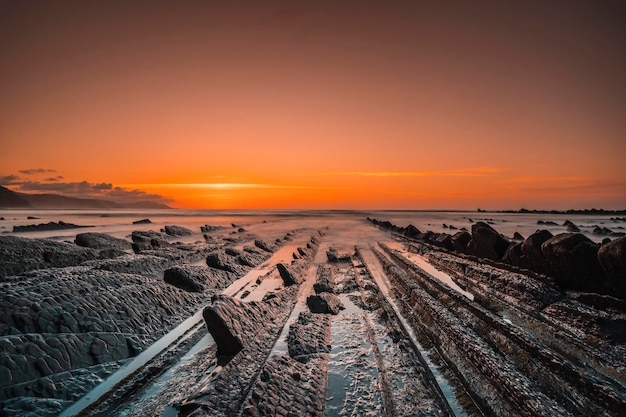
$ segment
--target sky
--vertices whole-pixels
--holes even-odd
[[[21,192],[52,192],[74,196],[161,201],[178,208],[235,209],[511,209],[626,208],[626,4],[622,1],[321,1],[317,2],[107,1],[0,1],[0,184]]]

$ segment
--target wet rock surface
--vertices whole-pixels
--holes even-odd
[[[307,312],[302,312],[298,317],[298,321],[289,327],[288,346],[289,356],[299,362],[306,363],[318,354],[330,353],[330,316],[313,315]]]
[[[0,320],[0,341],[3,353],[0,357],[0,369],[5,369],[8,377],[2,380],[2,400],[20,397],[35,397],[48,402],[76,400],[97,382],[86,369],[109,363],[114,364],[107,369],[116,368],[115,362],[134,356],[191,310],[199,301],[199,297],[189,295],[162,282],[138,275],[118,273],[82,266],[35,271],[22,276],[8,277],[0,286],[2,313]]]
[[[552,238],[515,240],[498,260],[478,257],[468,248],[470,233],[447,234],[406,230],[389,224],[364,238],[325,228],[312,238],[293,232],[274,237],[253,235],[254,226],[247,223],[210,231],[210,240],[188,244],[177,243],[170,235],[154,232],[138,232],[135,239],[144,249],[110,259],[100,259],[103,250],[64,244],[95,256],[79,265],[33,271],[7,276],[0,283],[0,391],[3,411],[9,415],[57,415],[107,376],[146,353],[150,344],[189,317],[191,324],[89,408],[84,415],[162,416],[349,415],[371,416],[620,415],[626,404],[626,317],[624,301],[607,294],[565,291],[555,277],[521,267],[526,240],[534,251]],[[606,277],[611,267],[619,272],[619,240],[616,249],[597,251],[597,261]],[[317,313],[307,299],[324,299],[326,313]],[[489,230],[484,246],[497,252]],[[327,256],[328,251],[344,255],[336,260]],[[211,266],[206,258],[217,253]]]
[[[538,230],[521,241],[517,239],[511,242],[487,223],[476,222],[472,224],[472,233],[458,232],[448,240],[446,233],[421,232],[414,240],[436,247],[462,254],[466,254],[497,264],[502,263],[552,277],[561,290],[586,291],[612,295],[626,300],[626,287],[622,279],[617,278],[612,269],[607,270],[601,266],[599,258],[610,251],[602,247],[610,244],[611,240],[607,238],[601,244],[597,244],[581,233],[562,233],[555,236],[548,230]],[[372,219],[368,219],[371,223],[380,228],[404,235],[405,228],[398,227],[389,222]],[[610,263],[617,265],[626,263],[626,254],[622,251],[612,251],[614,259]],[[566,221],[563,226],[571,229],[576,226],[570,221]],[[593,231],[602,234],[611,232],[598,227]],[[541,221],[540,225],[557,225],[557,223]],[[622,242],[623,237],[615,236],[617,241]]]
[[[192,313],[216,291],[226,287],[240,276],[234,273],[186,263],[199,261],[214,249],[205,245],[170,243],[166,236],[157,232],[135,232],[132,239],[143,247],[140,254],[128,253],[131,242],[99,233],[78,234],[76,244],[42,239],[27,239],[10,236],[0,236],[0,314],[0,398],[4,415],[24,415],[30,411],[32,415],[51,416],[56,415],[141,352]],[[179,289],[163,280],[164,271],[169,268],[183,275],[186,286],[202,276],[202,292],[192,293]],[[238,255],[245,258],[242,274],[272,254],[250,247]],[[160,373],[157,366],[165,366],[182,354],[172,354],[170,359],[152,361],[152,371],[138,373],[135,378],[152,378]],[[122,396],[112,396],[112,402],[124,401]],[[126,385],[128,390],[133,392],[138,388]],[[189,341],[199,339],[194,332]],[[110,259],[101,259],[107,256],[116,256]]]
[[[340,310],[344,308],[342,303],[336,295],[328,293],[322,293],[318,295],[312,295],[307,298],[307,304],[312,313],[328,314],[332,314],[337,315]]]

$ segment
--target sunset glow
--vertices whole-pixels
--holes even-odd
[[[490,2],[471,5],[465,2],[402,3],[356,2],[306,3],[283,2],[213,3],[107,2],[27,4],[3,1],[0,11],[3,63],[0,74],[0,185],[26,193],[48,192],[92,198],[140,198],[163,202],[177,208],[414,209],[625,208],[626,109],[626,36],[624,6],[619,2],[573,2]]]

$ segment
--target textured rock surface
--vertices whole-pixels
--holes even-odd
[[[307,304],[311,312],[316,313],[337,315],[340,310],[344,308],[341,302],[337,296],[333,294],[327,293],[322,293],[318,295],[312,295],[307,298]]]
[[[242,303],[228,297],[216,297],[210,308],[211,313],[204,316],[210,320],[218,316],[223,330],[227,330],[226,334],[235,337],[241,343],[242,349],[226,362],[218,374],[207,376],[205,381],[200,381],[201,390],[192,395],[182,406],[178,416],[224,415],[239,409],[244,402],[247,391],[262,367],[265,359],[279,334],[295,303],[298,290],[298,286],[292,286],[276,293],[276,296],[261,302]],[[222,333],[216,333],[217,338],[221,340]],[[226,359],[233,351],[227,350]],[[213,325],[207,324],[210,331]]]
[[[288,349],[290,357],[302,363],[307,363],[314,355],[330,352],[330,326],[331,320],[329,315],[316,315],[306,312],[301,312],[297,321],[290,326],[288,338]]]
[[[21,276],[9,276],[0,285],[0,345],[2,349],[0,356],[0,372],[5,376],[0,383],[2,400],[11,398],[10,406],[19,408],[17,397],[42,397],[33,401],[47,404],[62,400],[75,400],[98,382],[98,374],[103,375],[104,368],[98,366],[119,361],[135,355],[170,328],[180,322],[184,316],[192,312],[200,301],[199,297],[181,291],[162,282],[138,275],[107,271],[86,266],[79,266],[32,271]],[[108,369],[116,369],[112,364]]]
[[[167,235],[172,236],[188,236],[193,234],[193,232],[185,227],[172,225],[168,225],[164,226],[164,231]]]
[[[326,361],[322,358],[315,358],[307,366],[286,356],[273,356],[266,362],[254,387],[251,395],[244,405],[242,416],[275,416],[279,417],[298,416],[307,416],[320,417],[324,416],[324,412],[326,400]]]
[[[218,269],[233,273],[239,275],[241,275],[246,272],[247,269],[233,256],[228,254],[223,250],[219,250],[211,253],[206,257],[206,262],[209,267]]]
[[[178,265],[165,270],[164,275],[164,281],[169,284],[173,285],[183,290],[193,292],[201,292],[208,289],[212,289],[225,288],[233,282],[237,278],[236,275],[223,270],[210,269],[206,267],[194,265]]]
[[[86,248],[82,248],[72,244],[41,239],[29,239],[11,236],[0,236],[0,278],[12,275],[16,275],[28,271],[53,267],[76,266],[87,260],[97,259],[100,256],[97,250]]]
[[[78,246],[96,249],[113,249],[122,251],[131,250],[131,243],[126,240],[113,237],[103,233],[81,233],[76,236],[75,242]]]

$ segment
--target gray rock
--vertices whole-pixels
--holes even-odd
[[[239,275],[245,273],[246,268],[239,263],[234,257],[227,254],[224,250],[219,250],[211,253],[206,257],[206,262],[209,267],[218,269],[234,273]]]
[[[171,226],[167,225],[165,227],[164,225],[164,230],[167,235],[174,236],[186,236],[191,235],[194,233],[192,231],[184,227],[172,225]]]
[[[78,265],[89,260],[96,259],[100,256],[97,250],[85,248],[63,242],[58,242],[46,239],[28,239],[12,236],[0,236],[0,278],[12,275],[17,275],[22,273],[28,271],[53,267],[61,267]]]
[[[305,364],[316,354],[330,352],[330,316],[322,316],[316,315],[314,318],[313,314],[306,312],[302,312],[299,316],[297,322],[291,325],[289,329],[288,342],[288,346],[289,356]]]
[[[317,295],[312,295],[307,298],[307,304],[311,312],[313,313],[330,314],[337,315],[344,307],[339,299],[336,295],[328,293],[324,293]]]
[[[175,266],[164,271],[164,281],[169,284],[188,292],[201,292],[205,290],[205,284],[209,279],[209,272],[207,268],[200,266],[183,265],[179,266]]]
[[[290,268],[282,263],[278,263],[276,266],[280,275],[283,280],[285,286],[288,286],[296,284],[301,284],[304,280],[299,275],[294,273]]]
[[[131,249],[131,243],[123,239],[116,238],[107,234],[101,233],[81,233],[76,236],[75,242],[78,246],[97,249],[111,249],[123,251]]]

